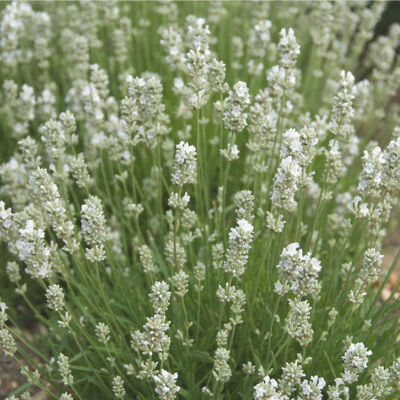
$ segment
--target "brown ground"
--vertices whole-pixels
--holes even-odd
[[[20,373],[18,365],[11,359],[7,358],[0,354],[0,399],[6,399],[6,396],[13,392],[13,391],[26,382],[26,378]],[[32,400],[45,400],[47,399],[45,395],[42,391],[33,390],[29,390],[32,395]]]
[[[10,357],[6,357],[0,352],[0,399],[6,399],[6,397],[19,387],[26,383],[26,377],[21,374],[19,365]],[[29,390],[33,400],[46,400],[47,398],[43,392],[36,388],[32,387]],[[41,328],[34,327],[29,331],[21,332],[21,336],[25,337],[32,343],[36,342],[33,335]],[[24,349],[32,358],[36,359],[35,355],[28,349],[24,347]]]

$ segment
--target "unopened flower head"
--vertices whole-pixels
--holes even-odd
[[[106,224],[101,201],[97,196],[90,196],[81,207],[81,219],[82,233],[86,243],[90,246],[86,251],[86,254],[89,261],[96,262],[101,261],[105,259],[105,252],[104,247],[106,239]]]
[[[379,146],[377,146],[370,152],[365,150],[362,158],[363,162],[363,168],[360,175],[360,180],[357,188],[359,192],[363,198],[367,198],[370,196],[375,197],[379,197],[381,187],[382,183],[382,174],[384,166],[385,161],[384,154]]]
[[[278,215],[276,216],[272,213],[268,211],[266,214],[266,225],[268,229],[272,232],[276,233],[280,233],[283,231],[286,221],[284,220],[282,215]]]
[[[316,151],[315,147],[318,142],[318,140],[316,136],[316,132],[314,128],[305,126],[299,132],[294,129],[290,129],[284,133],[282,145],[281,150],[281,157],[285,158],[289,156],[293,159],[297,161],[302,168],[306,167],[311,164]]]
[[[277,208],[289,211],[293,211],[296,207],[297,204],[294,198],[297,191],[301,175],[301,168],[297,162],[290,156],[283,158],[274,177],[273,188],[271,198],[272,204]]]
[[[95,329],[95,333],[97,337],[98,340],[105,345],[107,345],[110,340],[110,329],[108,325],[102,322],[100,322],[96,325]]]
[[[238,159],[239,158],[239,154],[240,152],[238,146],[235,144],[231,145],[229,142],[227,146],[225,149],[221,149],[220,152],[221,155],[230,162],[231,162]]]
[[[153,307],[156,313],[161,314],[165,313],[169,306],[171,294],[168,284],[164,281],[158,281],[153,284],[151,292],[149,295]]]
[[[167,356],[171,340],[167,333],[170,325],[170,321],[167,321],[164,314],[155,314],[154,316],[146,318],[146,322],[143,327],[144,332],[135,331],[131,336],[135,347],[139,348],[143,354],[150,355],[157,352],[163,360]]]
[[[282,99],[285,93],[292,91],[296,85],[296,75],[292,69],[286,69],[279,65],[273,65],[267,74],[267,81],[268,81],[272,96],[276,99]]]
[[[218,60],[214,58],[211,62],[209,66],[210,80],[211,90],[216,92],[223,93],[228,90],[228,86],[225,80],[226,67],[224,62]]]
[[[287,69],[290,68],[294,68],[297,58],[300,53],[300,47],[297,41],[292,28],[289,28],[287,31],[284,27],[280,32],[280,39],[279,43],[278,48],[280,52],[280,65]]]
[[[125,396],[124,382],[121,376],[114,376],[112,380],[112,387],[115,398],[119,399],[123,399]]]
[[[236,277],[240,276],[244,273],[246,264],[248,259],[248,254],[250,249],[253,236],[253,225],[245,219],[239,219],[236,227],[231,229],[229,233],[229,247],[226,253],[226,259],[223,266],[224,270]]]
[[[282,400],[284,399],[283,394],[280,394],[278,390],[278,384],[276,380],[270,378],[267,374],[263,379],[263,381],[254,386],[254,400],[272,400],[270,399]]]
[[[290,298],[289,303],[290,307],[289,312],[285,320],[285,329],[290,336],[295,339],[303,346],[307,346],[311,342],[314,332],[311,325],[310,320],[310,315],[311,307],[307,301],[291,300]]]
[[[16,343],[13,337],[9,331],[5,328],[1,328],[3,329],[0,329],[0,347],[6,356],[12,356],[16,353],[17,349]]]
[[[236,207],[236,214],[238,219],[244,219],[250,222],[254,219],[254,196],[251,191],[247,190],[243,190],[236,193],[233,199]]]
[[[351,72],[341,71],[340,76],[341,79],[340,84],[340,88],[336,96],[335,95],[332,111],[332,118],[331,129],[333,134],[337,136],[339,140],[345,140],[351,132],[351,123],[354,115],[353,102],[355,95],[354,77]]]
[[[156,392],[160,400],[172,400],[176,398],[176,393],[179,393],[180,387],[176,385],[176,381],[178,377],[177,373],[170,374],[167,370],[162,369],[159,374],[154,376],[154,380],[156,384],[155,392]]]
[[[6,270],[8,277],[11,282],[16,283],[20,281],[21,280],[20,269],[18,265],[15,261],[9,261],[6,266]]]
[[[158,268],[157,267],[154,263],[153,256],[152,252],[149,246],[145,245],[141,245],[138,250],[139,254],[139,258],[141,263],[143,267],[144,272],[148,274],[154,274],[158,272]]]
[[[187,273],[182,270],[180,270],[169,279],[173,289],[174,295],[179,297],[183,297],[188,291],[188,281],[189,277]]]
[[[40,130],[42,135],[41,138],[45,145],[48,154],[51,159],[56,161],[59,160],[65,151],[66,143],[66,139],[63,130],[62,124],[56,120],[51,119],[42,126]]]
[[[83,154],[81,153],[71,158],[70,163],[71,173],[77,184],[80,188],[88,190],[87,189],[94,183],[93,179],[90,175],[86,161]]]
[[[172,176],[172,182],[177,185],[180,186],[187,184],[196,182],[196,148],[188,143],[181,141],[176,147],[175,159],[174,164]]]
[[[123,199],[123,205],[125,214],[129,217],[138,217],[144,210],[144,208],[142,204],[138,203],[134,203],[130,198],[127,197]]]
[[[7,309],[8,309],[7,305],[3,302],[0,301],[0,326],[4,326],[7,320],[8,320]]]
[[[317,376],[313,376],[308,380],[303,380],[301,384],[301,397],[305,400],[323,400],[323,393],[322,391],[325,387],[326,383],[325,379]]]
[[[318,275],[321,269],[321,264],[318,259],[311,257],[311,253],[304,254],[298,243],[292,243],[285,247],[282,252],[280,260],[277,266],[279,279],[275,284],[275,290],[278,294],[282,295],[291,291],[297,296],[317,295],[320,290],[320,284],[318,281]]]
[[[59,238],[64,241],[66,250],[71,253],[76,252],[78,245],[77,241],[75,238],[75,229],[74,224],[68,217],[66,206],[62,200],[57,186],[53,181],[46,169],[39,168],[31,175],[31,184],[35,198],[39,206],[41,206],[48,216],[49,222]]]
[[[63,131],[63,135],[65,136],[66,143],[71,144],[75,144],[77,140],[77,138],[75,134],[77,128],[76,124],[76,120],[74,114],[68,110],[67,111],[60,113],[59,118]]]
[[[23,228],[19,229],[19,237],[15,244],[16,249],[19,259],[27,264],[27,272],[34,278],[48,278],[53,274],[51,260],[51,254],[50,249],[44,239],[45,235],[43,229],[37,226],[33,220],[27,219]]]
[[[368,362],[368,358],[372,353],[372,351],[368,350],[363,343],[357,343],[355,344],[350,344],[350,345],[343,356],[344,370],[342,375],[343,381],[350,384],[356,381],[361,373],[367,366]]]
[[[370,384],[358,385],[357,388],[357,398],[384,398],[390,395],[393,389],[391,381],[391,376],[390,371],[382,366],[378,366],[372,371],[371,375]]]
[[[366,290],[368,286],[374,283],[378,280],[380,272],[380,268],[382,264],[383,257],[375,248],[371,248],[366,250],[364,254],[364,258],[359,272],[354,285],[349,294],[349,300],[357,306],[358,306],[362,303],[364,298],[367,293]]]
[[[262,20],[257,24],[255,25],[253,29],[249,38],[249,46],[252,56],[260,58],[264,57],[266,52],[266,48],[270,40],[270,30],[272,23],[268,20]]]
[[[300,47],[297,42],[292,27],[287,30],[283,28],[280,33],[280,40],[278,46],[280,57],[279,64],[271,67],[267,73],[267,79],[269,83],[272,95],[280,108],[282,105],[280,99],[282,99],[284,95],[289,96],[292,94],[296,84],[296,74],[295,65],[300,51]]]
[[[244,307],[246,303],[246,296],[243,291],[235,286],[226,283],[225,287],[219,286],[216,293],[219,300],[224,303],[228,302],[231,303],[231,307],[232,317],[230,318],[229,325],[231,327],[235,325],[241,324],[243,321],[241,316],[244,310]]]
[[[256,369],[254,365],[249,361],[249,362],[243,364],[242,367],[243,373],[246,375],[244,376],[249,376],[253,374],[254,374]]]
[[[400,182],[400,136],[395,136],[390,142],[385,150],[384,176],[382,180],[382,185],[392,191],[395,191],[398,186]],[[396,132],[400,133],[400,129],[398,126],[395,130],[395,134]]]
[[[190,200],[190,196],[185,192],[184,196],[180,196],[179,193],[172,192],[168,200],[168,205],[172,208],[183,210],[186,208]]]
[[[245,112],[250,103],[250,99],[249,90],[245,82],[240,81],[236,82],[229,94],[223,119],[225,124],[225,128],[229,131],[234,132],[241,132],[247,125],[247,113]]]
[[[59,375],[60,373],[64,385],[68,386],[73,385],[74,381],[73,374],[72,376],[69,360],[69,358],[62,353],[60,353],[57,360],[57,364],[59,371]]]
[[[128,135],[136,134],[132,141],[135,144],[143,140],[148,147],[154,148],[157,143],[158,138],[168,133],[169,129],[169,117],[165,112],[165,106],[162,101],[162,85],[159,76],[153,73],[145,72],[142,76],[133,78],[130,74],[127,78],[128,92],[128,97],[125,101],[125,110],[123,110],[123,120],[125,127],[129,126]]]
[[[194,47],[206,48],[210,39],[210,30],[204,18],[193,16],[195,15],[188,15],[186,18],[186,24],[187,38],[188,44]]]
[[[184,49],[184,44],[182,34],[175,26],[170,26],[165,28],[161,32],[161,38],[160,43],[164,48],[166,52],[165,60],[173,69],[182,70],[186,70],[186,61]]]
[[[327,160],[326,171],[326,175],[327,175],[326,179],[327,183],[333,184],[337,182],[338,178],[341,178],[344,174],[346,170],[343,161],[343,156],[339,146],[339,141],[335,140],[331,140],[329,143],[329,148],[325,150],[325,155]]]
[[[394,382],[396,388],[400,386],[400,357],[393,362],[389,369],[392,381]]]
[[[204,289],[204,287],[202,283],[206,278],[206,269],[205,265],[201,262],[199,260],[194,267],[194,276],[197,282],[196,282],[194,286],[196,291],[200,291]]]
[[[189,86],[193,89],[194,93],[190,97],[189,101],[191,106],[198,110],[205,105],[208,100],[209,84],[208,80],[210,57],[211,54],[207,46],[203,47],[198,46],[188,52],[186,56],[187,64],[187,70],[190,76]]]
[[[174,235],[170,234],[167,240],[165,251],[167,260],[170,265],[175,266],[179,269],[182,269],[185,265],[187,258],[185,247],[182,245],[181,241],[174,240],[173,236]]]
[[[52,284],[54,285],[49,286],[47,290],[46,291],[46,296],[48,307],[53,310],[57,312],[62,311],[64,307],[64,292],[60,285],[56,284]]]
[[[302,379],[305,375],[302,364],[297,360],[293,362],[288,362],[282,369],[282,377],[278,381],[279,386],[280,390],[284,395],[289,396],[295,391],[297,386],[300,384]]]
[[[362,201],[364,200],[359,196],[355,196],[351,203],[350,209],[355,216],[355,217],[359,219],[364,218],[369,216],[370,212],[369,208],[368,207],[368,203]]]
[[[230,367],[228,363],[230,357],[230,353],[228,349],[222,347],[218,347],[216,351],[214,356],[214,360],[213,375],[216,380],[223,383],[227,382],[230,378],[232,373]]]

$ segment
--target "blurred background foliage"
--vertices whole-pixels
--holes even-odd
[[[14,287],[10,285],[5,270],[5,266],[7,262],[7,255],[6,246],[0,242],[0,299],[7,299],[7,303],[11,304],[9,311],[13,318],[18,321],[20,326],[31,327],[34,321],[34,316],[25,311],[25,307],[22,303],[21,298],[14,293]],[[379,23],[376,27],[375,32],[375,37],[386,34],[390,25],[394,23],[400,23],[400,1],[389,1]],[[0,164],[8,160],[13,151],[9,144],[4,142],[4,135],[7,135],[7,132],[0,132]],[[185,8],[191,8],[191,12],[196,14],[196,9],[199,13],[201,9],[207,7],[209,2],[184,1],[180,1],[180,7]],[[30,286],[31,301],[35,303],[42,301],[43,292],[32,287],[36,285],[35,280],[30,280],[29,284]],[[38,1],[34,3],[34,8],[45,10],[50,4],[46,2]],[[0,12],[4,9],[9,2],[0,2]],[[1,88],[5,77],[0,77],[0,86]],[[138,1],[138,6],[140,9],[140,3],[146,3]],[[36,293],[36,299],[34,293]]]

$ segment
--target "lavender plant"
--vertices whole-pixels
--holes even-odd
[[[400,84],[400,25],[391,25],[386,36],[374,37],[374,28],[386,7],[385,1],[359,2],[111,2],[30,3],[17,1],[4,5],[0,18],[0,133],[5,158],[0,166],[0,240],[8,251],[1,266],[18,299],[0,298],[0,349],[19,365],[28,382],[9,395],[9,399],[29,399],[29,386],[39,387],[49,399],[154,399],[363,400],[396,399],[400,397],[399,282],[383,297],[383,291],[400,258],[398,252],[389,269],[382,269],[385,236],[396,226],[400,177],[400,108],[396,98]],[[42,327],[33,340],[18,329],[17,304]]]

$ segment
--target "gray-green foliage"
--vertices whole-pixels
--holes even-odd
[[[400,25],[392,25],[386,35],[374,39],[374,28],[385,7],[385,2],[107,2],[32,3],[18,2],[5,5],[0,20],[0,131],[7,158],[0,166],[0,239],[7,247],[9,262],[1,264],[26,309],[48,331],[32,342],[17,329],[13,301],[0,302],[0,344],[5,354],[20,362],[27,380],[47,393],[49,398],[71,399],[112,398],[162,399],[187,398],[297,400],[398,398],[399,394],[399,305],[395,287],[387,297],[380,296],[400,256],[382,273],[382,243],[394,223],[400,179],[400,108],[394,100],[400,84],[400,65],[396,53],[400,40]],[[38,290],[41,300],[30,301]]]

